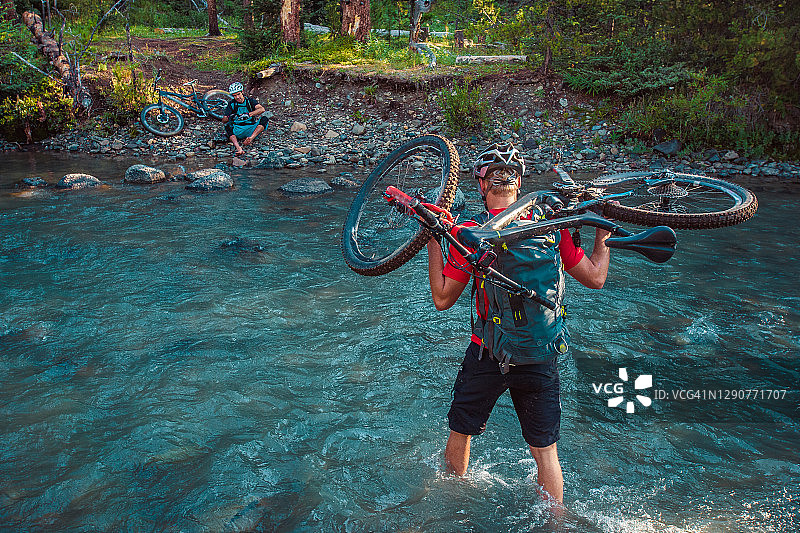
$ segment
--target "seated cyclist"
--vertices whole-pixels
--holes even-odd
[[[241,83],[237,82],[230,85],[229,91],[234,98],[225,109],[222,121],[225,125],[226,134],[235,147],[237,156],[244,153],[242,146],[249,146],[268,126],[268,119],[265,117],[257,118],[265,112],[265,108],[253,97],[244,97],[243,92],[244,87]],[[243,139],[240,146],[239,139]]]

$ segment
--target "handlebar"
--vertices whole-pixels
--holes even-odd
[[[418,222],[451,244],[475,270],[481,273],[490,282],[502,287],[510,292],[533,300],[550,309],[555,309],[555,304],[538,296],[534,292],[505,276],[491,266],[498,255],[493,250],[495,246],[501,246],[568,228],[577,228],[586,225],[606,230],[615,235],[605,241],[608,247],[637,251],[655,263],[663,263],[671,258],[676,248],[677,240],[674,230],[665,226],[659,226],[634,234],[614,222],[592,212],[520,224],[509,229],[502,229],[527,209],[538,207],[537,203],[547,204],[547,193],[532,193],[520,199],[481,227],[456,226],[450,213],[439,206],[421,202],[393,186],[389,186],[383,196],[390,202],[403,206],[405,213],[416,218]],[[458,228],[454,235],[451,231],[454,227]]]

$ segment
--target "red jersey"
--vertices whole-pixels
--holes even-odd
[[[449,252],[449,256],[450,260],[445,264],[443,271],[444,276],[465,284],[469,282],[472,277],[473,269],[459,253],[450,245]],[[578,264],[584,256],[583,250],[579,247],[575,246],[571,235],[567,229],[560,230],[561,236],[559,247],[560,256],[565,270],[569,270]],[[487,308],[481,309],[478,306],[479,300],[476,293],[475,307],[478,315],[483,319],[487,314]],[[479,225],[475,222],[471,220],[460,225],[468,227]],[[489,210],[492,217],[498,214],[504,209]],[[481,339],[473,334],[472,341],[481,344]],[[465,270],[458,270],[460,266]],[[482,301],[486,302],[485,296]]]

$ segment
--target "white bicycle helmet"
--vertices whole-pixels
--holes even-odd
[[[242,84],[243,83],[235,82],[229,86],[228,92],[232,94],[234,94],[238,92],[242,92],[244,88]]]
[[[516,149],[512,143],[508,142],[503,144],[495,143],[484,149],[477,157],[473,169],[473,175],[475,179],[485,178],[488,173],[496,169],[509,168],[517,172],[520,178],[525,172],[525,167],[524,160],[520,152]]]

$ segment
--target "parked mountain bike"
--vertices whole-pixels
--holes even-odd
[[[675,229],[711,229],[738,224],[752,218],[758,206],[756,196],[744,187],[711,177],[667,171],[631,172],[601,176],[587,183],[577,183],[563,171],[555,169],[561,179],[550,191],[538,191],[524,196],[482,226],[460,229],[453,235],[454,222],[448,210],[452,204],[458,183],[459,157],[451,142],[441,136],[425,135],[413,139],[389,154],[367,178],[352,203],[345,223],[342,245],[345,261],[352,270],[363,275],[383,275],[404,264],[423,248],[433,235],[449,241],[481,273],[491,272],[494,247],[566,228],[579,228],[585,225],[603,228],[614,234],[606,242],[607,246],[637,251],[655,262],[664,262],[672,256],[676,245]],[[535,211],[534,222],[503,229],[531,209]],[[635,234],[621,227],[617,221],[657,227]],[[508,287],[517,287],[514,282],[495,272],[489,276]]]
[[[194,88],[198,80],[192,80],[182,85],[191,89],[191,94],[170,91],[158,88],[157,84],[161,79],[161,72],[160,68],[154,78],[153,91],[158,93],[158,103],[146,106],[141,113],[141,122],[145,129],[158,136],[167,137],[179,134],[185,128],[185,121],[180,111],[164,103],[165,98],[185,108],[199,116],[206,118],[210,117],[219,120],[223,118],[225,109],[232,98],[229,92],[218,89],[213,89],[206,92],[200,97]]]

